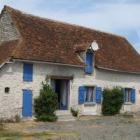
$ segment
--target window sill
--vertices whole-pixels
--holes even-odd
[[[132,105],[134,103],[129,102],[125,102],[124,105]]]
[[[28,83],[33,82],[33,80],[29,81],[31,80],[23,80],[23,82],[27,82]]]
[[[88,102],[84,103],[84,106],[95,106],[97,104],[94,102]]]

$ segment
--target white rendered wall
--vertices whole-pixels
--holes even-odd
[[[82,114],[100,114],[101,110],[101,106],[96,104],[92,106],[85,106],[83,105],[79,106],[78,103],[78,90],[79,86],[85,85],[86,86],[101,86],[102,88],[107,87],[119,86],[124,87],[128,87],[135,88],[136,90],[136,103],[131,105],[125,105],[122,109],[122,111],[140,111],[140,75],[131,74],[127,74],[121,73],[102,70],[96,70],[93,75],[89,76],[84,74],[84,70],[81,68],[72,67],[64,66],[60,66],[36,63],[33,64],[33,82],[24,82],[23,79],[23,63],[21,62],[16,62],[14,63],[5,65],[1,70],[0,68],[0,117],[9,118],[16,115],[17,114],[22,115],[22,90],[25,89],[29,89],[33,91],[33,97],[35,97],[39,95],[39,91],[41,87],[41,82],[44,81],[46,75],[65,76],[72,76],[75,78],[74,79],[70,81],[69,105],[69,107],[74,107],[79,108]],[[9,94],[5,94],[4,90],[5,88],[6,87],[10,87],[10,92]]]

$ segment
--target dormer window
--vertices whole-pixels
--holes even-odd
[[[23,66],[23,81],[30,82],[32,82],[33,78],[33,64],[28,63],[24,63]]]
[[[86,55],[86,59],[85,60],[86,64],[85,73],[88,74],[92,74],[93,70],[93,51],[89,50],[87,50]]]

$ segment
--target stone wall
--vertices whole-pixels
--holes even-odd
[[[28,89],[32,90],[33,94],[33,97],[35,97],[39,95],[39,93],[41,86],[41,82],[45,80],[46,75],[50,75],[67,76],[74,76],[74,80],[71,81],[70,86],[70,99],[69,101],[72,106],[72,104],[76,105],[77,104],[77,100],[78,94],[74,94],[78,92],[77,89],[77,84],[75,84],[76,80],[78,82],[79,77],[83,75],[84,74],[83,69],[64,66],[50,65],[44,64],[34,63],[33,68],[33,82],[24,82],[23,79],[23,63],[18,62],[16,63],[9,64],[5,65],[1,70],[0,68],[0,117],[5,117],[14,116],[15,114],[16,113],[21,115],[22,113],[22,90],[24,89]],[[10,92],[9,94],[5,94],[4,90],[5,88],[6,87],[10,87]]]
[[[5,10],[4,12],[3,10],[2,15],[0,19],[0,43],[5,42],[3,41],[7,41],[16,40],[20,38],[20,34],[14,25],[10,16]]]
[[[44,81],[46,75],[67,76],[72,76],[75,78],[74,79],[70,81],[70,87],[69,104],[69,108],[74,107],[79,108],[82,114],[88,114],[99,115],[101,111],[101,106],[96,104],[92,106],[90,106],[78,105],[78,90],[79,86],[83,85],[88,86],[101,86],[102,88],[107,87],[119,86],[124,87],[131,87],[136,89],[136,103],[131,105],[124,105],[122,109],[122,111],[140,111],[140,75],[131,74],[127,74],[121,73],[102,70],[98,70],[96,69],[93,75],[89,76],[84,74],[84,72],[83,68],[80,68],[65,66],[54,65],[42,63],[34,63],[33,66],[33,82],[23,82],[23,63],[21,62],[16,62],[14,63],[5,65],[1,70],[0,68],[0,117],[10,117],[15,115],[18,114],[22,117],[22,90],[25,89],[29,89],[33,91],[33,97],[35,97],[39,95],[39,91],[41,87],[41,82]],[[5,88],[6,87],[10,87],[10,92],[9,94],[5,94],[4,90]]]
[[[14,63],[3,65],[5,66],[0,69],[0,119],[1,117],[5,118],[9,118],[18,114],[18,115],[22,116],[22,97],[23,99],[22,93],[23,95],[22,90],[25,89],[29,89],[33,91],[33,97],[35,97],[39,95],[39,91],[41,87],[41,83],[45,78],[46,75],[67,76],[73,76],[74,79],[70,81],[69,107],[74,107],[79,108],[82,114],[100,114],[101,110],[101,106],[96,104],[92,106],[90,106],[78,105],[78,88],[83,85],[86,86],[101,86],[102,88],[107,87],[119,86],[124,87],[128,87],[135,88],[136,90],[136,102],[135,104],[125,105],[123,106],[122,111],[140,111],[140,75],[132,74],[128,74],[122,73],[103,70],[99,70],[95,69],[93,74],[91,75],[85,75],[83,68],[72,67],[68,66],[64,66],[54,65],[42,63],[34,63],[33,68],[33,82],[23,82],[23,63],[21,62],[16,62]],[[3,11],[0,20],[0,44],[4,41],[8,41],[15,40],[20,38],[20,34],[14,25],[10,16],[6,11]],[[8,94],[5,93],[5,87],[10,87],[10,93]],[[85,57],[84,53],[79,56]]]

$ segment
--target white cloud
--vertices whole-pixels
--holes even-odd
[[[140,25],[140,18],[137,17],[139,17],[140,9],[140,5],[124,5],[118,4],[120,5],[115,5],[111,4],[113,5],[106,5],[98,7],[97,7],[96,11],[94,10],[85,13],[79,14],[81,13],[71,13],[69,12],[65,13],[64,11],[56,13],[54,12],[49,13],[47,16],[51,17],[52,16],[54,18],[59,19],[70,22],[88,26],[91,27],[93,27],[101,29],[110,30],[118,28],[126,28],[139,27]],[[40,13],[40,15],[46,16],[46,14]]]
[[[34,3],[34,0],[19,0],[20,2],[13,3],[11,0],[10,2],[8,3],[14,7],[33,14],[38,15],[43,17],[54,18],[58,20],[61,20],[69,22],[86,26],[96,28],[103,30],[107,30],[111,31],[115,29],[119,29],[140,27],[140,20],[139,16],[140,10],[140,5],[136,4],[108,4],[96,5],[96,11],[94,8],[89,11],[87,11],[83,13],[67,11],[68,10],[64,8],[60,10],[51,10],[48,8],[42,8],[42,9],[37,7],[41,2],[42,1],[38,1]],[[65,1],[63,0],[62,1],[61,3]]]

